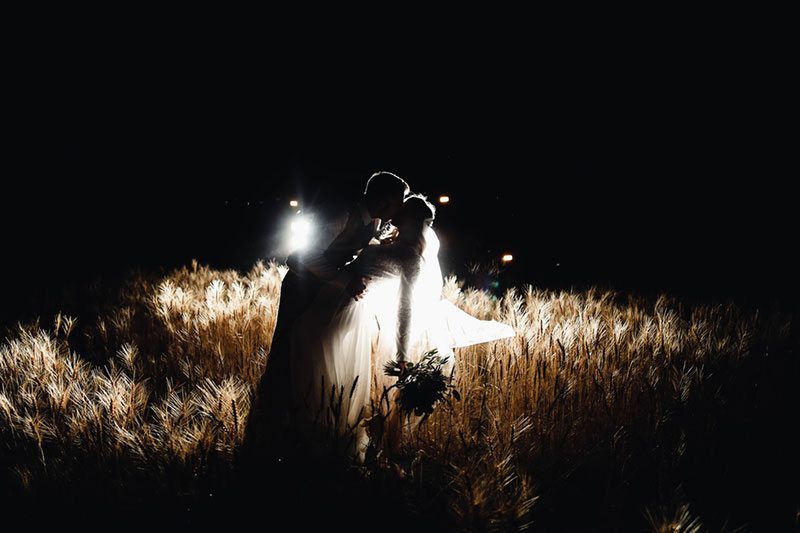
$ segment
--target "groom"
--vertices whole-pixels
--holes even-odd
[[[373,239],[378,237],[381,223],[390,220],[401,208],[405,197],[410,191],[408,184],[401,178],[389,172],[377,172],[368,179],[364,194],[348,213],[347,221],[341,233],[324,249],[291,254],[287,260],[289,269],[282,282],[278,315],[266,368],[258,387],[248,429],[257,431],[256,441],[265,436],[285,437],[289,421],[288,409],[291,399],[289,364],[289,343],[291,327],[296,320],[310,305],[324,282],[333,281],[344,284],[347,291],[355,298],[359,298],[365,288],[364,279],[347,280],[342,274],[342,267],[354,259]],[[270,444],[278,444],[274,438],[270,438]]]

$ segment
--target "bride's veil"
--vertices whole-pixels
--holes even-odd
[[[441,355],[454,356],[453,348],[465,347],[515,336],[515,332],[511,326],[492,320],[480,320],[463,311],[448,301],[441,298],[443,282],[440,264],[438,259],[439,241],[435,233],[430,227],[423,233],[427,244],[424,251],[422,268],[415,287],[412,323],[412,338],[417,342],[416,349],[411,351],[419,356],[420,352],[436,348]]]
[[[423,233],[423,237],[425,241],[425,245],[422,257],[421,269],[415,284],[414,291],[414,314],[423,316],[428,314],[423,306],[431,306],[440,300],[443,283],[442,274],[438,258],[438,254],[440,245],[436,234],[432,228],[428,227]],[[432,307],[428,307],[429,312],[433,311]]]

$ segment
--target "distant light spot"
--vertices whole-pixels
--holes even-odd
[[[440,195],[439,202],[441,204],[446,204],[450,202],[450,197],[446,195],[442,195],[441,197]]]
[[[501,259],[503,261],[501,262],[507,263],[513,261],[513,259],[514,259],[512,254],[504,254]]]
[[[290,200],[289,204],[291,208],[292,207],[298,207],[299,203],[297,200]]]

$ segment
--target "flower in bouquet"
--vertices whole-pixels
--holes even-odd
[[[442,372],[442,368],[448,361],[449,357],[438,355],[438,350],[434,349],[425,353],[418,363],[408,362],[404,373],[399,363],[395,361],[387,363],[384,367],[385,374],[400,378],[392,387],[396,387],[399,391],[396,400],[401,410],[409,415],[412,413],[418,416],[429,416],[438,402],[446,400],[451,394],[456,400],[460,400],[460,394],[452,384],[452,371],[448,377]]]

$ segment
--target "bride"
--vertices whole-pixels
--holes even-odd
[[[345,275],[354,280],[368,279],[366,292],[354,299],[341,280],[326,283],[310,307],[296,322],[290,339],[293,413],[297,429],[303,434],[328,437],[342,445],[357,462],[363,462],[369,438],[364,422],[370,406],[394,380],[383,373],[384,364],[395,358],[403,368],[407,362],[417,361],[426,351],[436,348],[441,355],[450,355],[448,366],[453,364],[453,348],[515,336],[512,327],[493,321],[477,320],[441,298],[442,277],[438,259],[439,242],[432,227],[435,209],[423,196],[413,195],[407,198],[400,213],[392,220],[399,233],[393,243],[367,246],[346,268]]]

